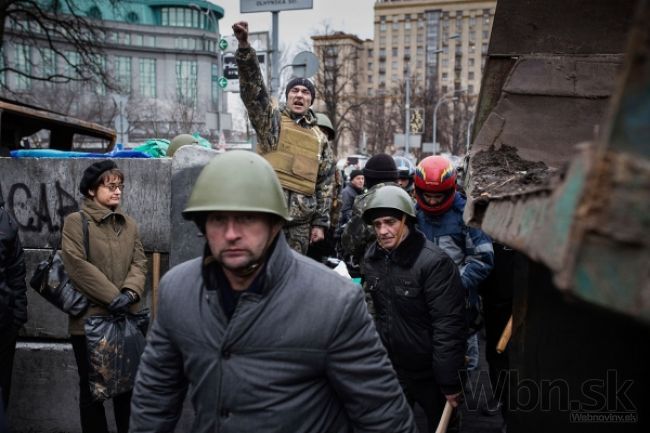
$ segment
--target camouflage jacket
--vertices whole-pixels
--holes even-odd
[[[399,186],[395,183],[391,182],[386,182],[375,185],[366,192],[359,195],[355,198],[350,219],[344,227],[341,236],[341,245],[344,256],[352,258],[354,263],[361,265],[363,257],[367,248],[376,238],[374,231],[371,226],[367,225],[362,218],[363,211],[370,196],[379,188],[386,185],[392,185]]]
[[[332,200],[335,164],[333,152],[324,133],[318,128],[315,114],[310,109],[305,116],[296,116],[284,106],[278,106],[272,102],[271,97],[264,84],[256,53],[253,48],[239,49],[236,53],[236,61],[238,66],[241,98],[247,109],[249,118],[257,134],[258,145],[258,153],[264,154],[277,149],[282,115],[291,118],[299,125],[307,129],[311,129],[318,138],[321,150],[319,168],[314,196],[308,196],[284,189],[290,216],[295,224],[309,223],[313,226],[330,227],[330,212]]]

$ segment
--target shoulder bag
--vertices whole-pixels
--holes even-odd
[[[89,300],[74,287],[64,268],[59,249],[54,247],[48,259],[39,263],[33,275],[30,280],[30,286],[50,303],[62,311],[74,317],[82,315],[87,309],[89,305]],[[81,210],[80,212],[82,220],[84,247],[87,259],[89,256],[89,247],[88,220]]]

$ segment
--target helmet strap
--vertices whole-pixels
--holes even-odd
[[[402,242],[402,236],[403,236],[406,225],[406,217],[407,217],[405,213],[404,212],[401,218],[401,224],[396,236],[398,240],[398,243],[396,247]]]

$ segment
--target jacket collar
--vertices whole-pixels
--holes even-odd
[[[411,267],[415,262],[425,244],[426,240],[425,236],[412,225],[409,228],[409,234],[394,250],[390,251],[385,250],[379,246],[377,241],[373,242],[369,248],[365,256],[365,260],[370,261],[376,261],[388,257],[392,261],[401,267]]]
[[[101,223],[112,216],[117,216],[116,221],[125,221],[125,215],[119,206],[114,210],[102,206],[92,199],[85,197],[82,203],[82,210],[93,220],[97,223]]]

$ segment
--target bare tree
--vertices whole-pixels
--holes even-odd
[[[438,118],[438,139],[442,151],[446,151],[453,155],[461,155],[465,153],[467,137],[467,128],[474,115],[477,99],[475,95],[469,95],[462,93],[457,98],[451,99],[439,109]]]
[[[334,143],[334,153],[338,156],[340,144],[344,142],[348,145],[356,146],[361,142],[364,129],[363,114],[362,109],[366,101],[359,93],[359,83],[357,71],[359,56],[359,52],[362,48],[361,41],[354,36],[339,32],[332,32],[326,27],[323,33],[312,38],[315,42],[315,53],[320,61],[319,70],[316,77],[316,85],[320,108],[329,117],[337,134]]]
[[[117,7],[118,0],[99,1],[95,0],[80,2],[73,0],[55,0],[49,1],[27,0],[0,0],[0,47],[5,47],[7,42],[11,42],[16,48],[17,55],[21,57],[21,65],[7,61],[6,53],[3,49],[4,60],[0,66],[0,74],[10,72],[25,79],[58,83],[81,82],[98,82],[110,89],[115,86],[106,71],[104,54],[97,41],[102,41],[105,35],[98,19],[101,15],[99,5],[108,3],[113,7]],[[7,80],[3,80],[2,85],[5,92],[15,92],[7,84]],[[60,61],[64,67],[55,67]],[[88,9],[82,10],[81,4]]]

